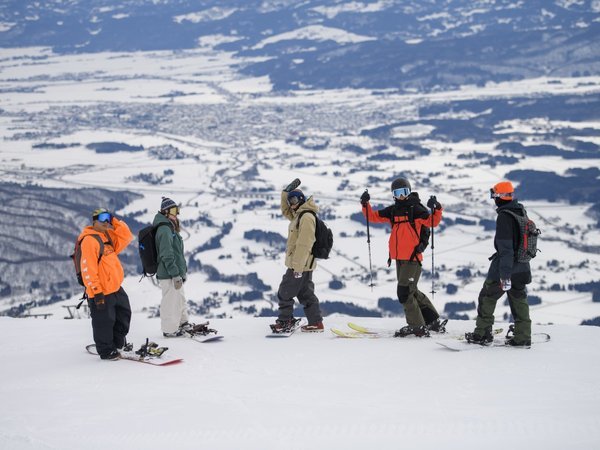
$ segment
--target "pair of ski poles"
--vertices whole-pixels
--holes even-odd
[[[434,224],[433,222],[434,218],[433,214],[435,209],[432,206],[430,215],[431,219],[431,239],[432,261],[432,288],[431,292],[432,296],[432,301],[435,294],[435,274],[434,251]],[[366,219],[367,233],[367,239],[369,259],[369,263],[370,285],[372,291],[373,289],[373,285],[372,256],[371,251],[370,228],[369,216],[368,211],[365,215]],[[368,194],[368,189],[365,189],[365,193]]]

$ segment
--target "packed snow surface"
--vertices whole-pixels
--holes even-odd
[[[85,345],[92,342],[90,320],[0,318],[0,339],[3,355],[0,367],[0,449],[257,449],[472,449],[594,449],[600,441],[600,382],[600,328],[576,326],[534,326],[532,331],[552,334],[551,342],[535,345],[530,349],[488,348],[458,353],[445,350],[434,342],[471,330],[473,321],[450,321],[448,336],[425,339],[336,339],[328,330],[321,334],[298,333],[287,339],[265,339],[271,318],[236,318],[210,321],[225,338],[220,342],[204,345],[185,338],[167,340],[161,337],[159,319],[148,319],[139,311],[133,315],[130,340],[139,345],[147,337],[169,347],[168,353],[184,358],[184,363],[161,368],[129,361],[104,361],[85,352]],[[391,330],[403,325],[403,319],[374,319],[327,316],[325,326],[343,328],[348,321]]]

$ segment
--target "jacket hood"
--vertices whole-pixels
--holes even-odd
[[[409,206],[413,205],[420,204],[420,200],[419,196],[417,192],[411,192],[404,200],[400,200],[396,199],[394,201],[397,206]]]
[[[173,226],[170,220],[165,216],[159,212],[159,213],[156,214],[153,221],[153,226],[157,226],[160,223],[166,223],[170,225],[171,227]]]
[[[314,201],[313,196],[310,196],[298,209],[295,214],[297,215],[304,211],[311,211],[315,213],[319,212],[319,208]]]
[[[501,212],[503,210],[510,210],[514,212],[519,215],[524,216],[525,214],[524,210],[524,206],[521,204],[515,199],[501,206],[496,209],[497,213]]]
[[[97,231],[91,226],[86,226],[79,235],[78,240],[80,240],[84,237],[90,235],[98,235],[103,237],[104,236],[103,233]]]
[[[425,206],[421,204],[419,196],[417,192],[411,192],[407,198],[403,200],[395,200],[394,205],[394,210],[405,214],[409,211],[411,207],[415,218],[425,218],[429,217],[429,212]]]

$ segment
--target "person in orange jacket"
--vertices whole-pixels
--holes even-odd
[[[92,213],[92,226],[85,227],[78,238],[81,248],[81,258],[80,262],[81,274],[85,287],[92,320],[93,335],[97,351],[101,359],[115,360],[119,357],[119,349],[123,348],[129,330],[131,315],[131,310],[128,297],[121,285],[124,278],[124,272],[117,255],[125,249],[134,238],[129,228],[125,222],[118,219],[105,209],[99,208]]]
[[[389,243],[389,255],[388,266],[395,259],[398,284],[397,293],[400,302],[403,306],[408,325],[396,332],[396,337],[404,337],[410,335],[415,335],[421,337],[430,335],[430,331],[445,332],[445,322],[440,322],[438,312],[426,295],[418,289],[417,284],[421,274],[422,253],[427,245],[429,236],[429,227],[436,227],[440,223],[442,215],[442,207],[435,197],[431,197],[427,206],[434,211],[432,215],[421,203],[417,192],[412,192],[410,182],[404,178],[399,178],[393,181],[391,188],[395,204],[380,210],[373,210],[369,204],[370,196],[366,190],[360,198],[363,214],[370,222],[379,223],[390,223],[392,227]]]

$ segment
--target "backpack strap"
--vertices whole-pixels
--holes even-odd
[[[513,212],[507,209],[501,209],[498,213],[505,213],[512,217],[516,224],[518,229],[518,233],[517,248],[514,248],[515,254],[515,261],[518,257],[517,252],[522,243],[525,238],[523,231],[521,226],[520,219],[529,220],[525,209],[523,207],[524,216],[520,216]],[[491,256],[496,256],[496,252],[495,254]]]
[[[317,220],[317,216],[315,212],[313,211],[308,210],[304,211],[299,214],[296,226],[296,229],[299,230],[300,221],[303,215],[308,213],[312,214],[315,218],[315,222]],[[314,263],[315,257],[313,254],[312,257],[311,263],[309,264],[309,268],[312,267],[313,263]],[[312,250],[311,253],[312,254]]]
[[[297,230],[299,229],[300,221],[303,215],[307,213],[308,213],[312,214],[317,220],[317,216],[315,212],[313,211],[308,210],[301,212],[299,215],[296,226]]]
[[[96,234],[90,234],[92,235],[87,235],[80,239],[78,243],[80,247],[82,242],[88,236],[94,237],[97,241],[99,245],[99,257],[97,262],[99,263],[102,258],[104,252],[104,248],[105,244],[100,236]],[[109,236],[107,244],[113,245],[112,241]]]
[[[420,244],[420,235],[416,227],[414,216],[414,206],[410,205],[406,215],[407,219],[403,220],[395,221],[396,213],[396,208],[394,204],[390,220],[392,226],[401,224],[405,223],[409,223],[414,231],[416,236],[419,241],[415,247],[408,261],[413,261],[416,257],[417,253],[417,249]],[[388,255],[388,259],[387,264],[389,268],[391,265],[391,255]],[[417,262],[421,263],[417,258]]]
[[[81,243],[86,237],[91,236],[95,238],[99,245],[99,255],[97,263],[99,264],[102,258],[104,252],[104,248],[105,244],[100,236],[96,234],[90,234],[92,235],[87,235],[82,238],[78,241],[79,253],[80,258],[81,256]],[[79,303],[76,305],[76,309],[79,310],[84,301],[88,299],[88,295],[84,286],[84,291]],[[109,242],[106,242],[112,246],[112,240],[108,237]],[[81,263],[79,260],[78,264],[79,270],[81,267]]]

